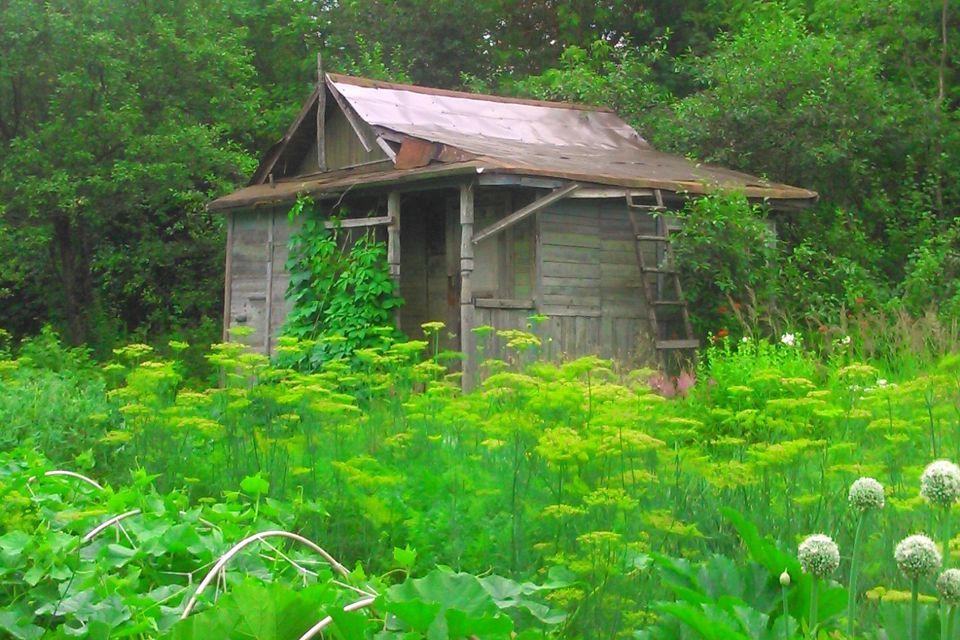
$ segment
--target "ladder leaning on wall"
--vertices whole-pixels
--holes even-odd
[[[679,230],[679,224],[667,216],[655,214],[667,211],[660,190],[656,188],[653,192],[654,202],[641,203],[629,191],[626,196],[627,209],[634,238],[634,244],[642,281],[641,285],[658,362],[664,368],[685,358],[695,359],[699,341],[694,336],[678,270],[674,263],[670,239],[671,233]],[[642,214],[651,215],[655,223],[655,233],[645,232],[637,217]],[[651,263],[647,254],[650,248],[654,249],[655,260]]]

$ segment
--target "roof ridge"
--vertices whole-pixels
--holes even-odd
[[[343,83],[368,88],[388,89],[418,93],[429,95],[532,106],[573,110],[609,113],[615,113],[612,109],[606,107],[567,102],[538,100],[533,99],[502,96],[428,87],[420,85],[406,84],[345,75],[341,74],[327,73],[326,78],[335,83]]]

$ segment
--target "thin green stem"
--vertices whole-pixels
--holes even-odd
[[[790,628],[790,619],[788,601],[788,589],[785,585],[781,587],[782,598],[784,629],[784,639],[787,640],[791,639]]]
[[[946,569],[949,566],[951,533],[951,509],[948,505],[944,510],[942,516],[942,530],[943,540],[942,569]],[[941,597],[940,610],[941,640],[948,640],[951,636],[950,625],[948,619],[948,605]]]
[[[911,640],[918,640],[918,598],[919,578],[914,578],[912,582],[911,597],[911,630],[910,634]]]
[[[859,551],[862,529],[868,513],[868,510],[862,510],[858,519],[852,552],[850,571],[847,620],[847,635],[852,639],[854,634],[856,602],[858,594],[857,587],[857,575],[859,555]]]
[[[956,608],[955,606],[950,606],[949,609],[947,631],[947,638],[953,638],[954,636]]]
[[[951,509],[949,506],[944,509],[942,526],[943,528],[943,549],[942,560],[943,558],[942,568],[945,569],[949,567],[950,553],[950,541],[952,536],[951,523]]]
[[[818,578],[813,575],[811,583],[810,608],[809,625],[809,637],[811,640],[816,638],[816,632],[818,608],[818,597],[819,593],[818,584]]]

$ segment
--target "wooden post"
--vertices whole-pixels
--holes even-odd
[[[232,259],[233,247],[234,225],[235,214],[231,212],[227,212],[226,217],[227,234],[226,240],[224,299],[222,342],[229,342],[229,331],[232,318],[231,314],[232,296]]]
[[[270,209],[268,213],[266,253],[266,278],[264,334],[264,354],[269,357],[271,356],[272,344],[272,324],[274,273],[273,265],[274,259],[274,225],[276,214],[276,210]]]
[[[401,219],[400,192],[394,191],[388,194],[387,209],[388,227],[387,258],[390,276],[394,283],[397,295],[400,288],[401,260],[400,229]],[[395,311],[395,321],[399,329],[400,323],[400,311],[398,307]]]
[[[460,256],[460,348],[464,356],[463,364],[462,387],[463,391],[470,391],[476,384],[476,368],[475,337],[472,331],[474,327],[474,314],[475,310],[472,289],[472,274],[474,267],[473,231],[474,225],[474,186],[471,182],[460,186],[460,213],[461,233]]]
[[[317,155],[318,167],[320,171],[326,171],[327,167],[325,153],[325,117],[326,87],[322,64],[322,57],[320,53],[317,54],[317,88],[318,92],[317,105],[316,127],[317,131]]]

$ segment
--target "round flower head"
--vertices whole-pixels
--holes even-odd
[[[948,604],[953,605],[960,604],[960,569],[952,568],[944,571],[938,578],[936,584],[937,591],[940,595],[942,600]]]
[[[884,496],[884,488],[876,479],[868,477],[862,477],[853,482],[849,490],[848,499],[850,506],[861,511],[866,511],[872,509],[882,509],[885,503]]]
[[[817,577],[826,577],[838,567],[840,559],[839,550],[835,542],[828,536],[821,534],[809,535],[798,547],[798,558],[804,572]]]
[[[901,572],[908,578],[916,579],[932,573],[941,565],[941,555],[933,541],[925,535],[917,534],[903,539],[897,546],[894,554],[895,560]]]
[[[921,477],[921,485],[920,494],[930,503],[938,506],[950,508],[960,497],[960,467],[947,460],[939,460],[927,465]]]

